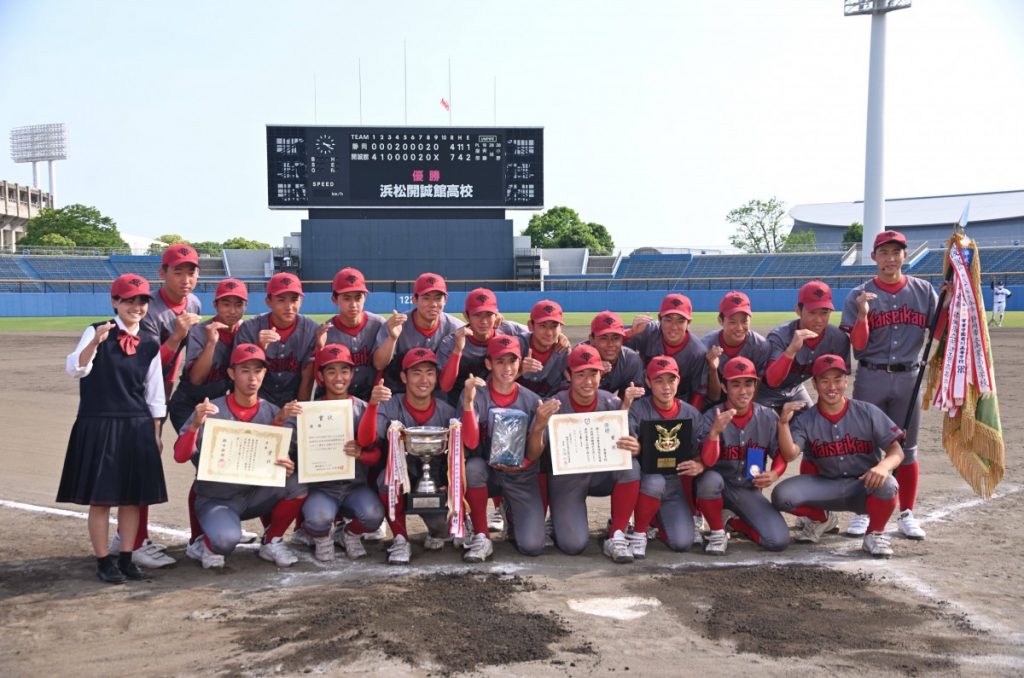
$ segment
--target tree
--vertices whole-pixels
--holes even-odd
[[[611,254],[614,249],[614,243],[608,231],[603,225],[592,222],[583,222],[576,211],[567,207],[556,206],[539,215],[534,215],[522,234],[531,237],[531,246],[539,248],[587,248],[593,256]]]
[[[44,245],[58,247],[76,247],[76,242],[67,237],[53,232],[45,234],[39,238],[39,244]]]
[[[127,247],[127,243],[120,237],[116,224],[112,219],[101,214],[96,208],[79,204],[74,204],[59,208],[43,208],[39,214],[28,222],[25,237],[19,241],[19,245],[26,246],[47,244],[42,239],[49,234],[60,235],[79,247],[101,247],[106,248]]]
[[[177,234],[165,234],[157,237],[156,240],[160,241],[166,245],[170,245],[179,243],[185,241],[183,237]]]
[[[863,225],[859,222],[852,222],[843,235],[842,244],[848,246],[856,245],[861,243],[863,238]]]
[[[215,255],[219,255],[222,249],[222,244],[216,241],[200,241],[189,243],[200,253]]]
[[[222,242],[222,249],[271,249],[271,245],[259,241],[251,240],[241,237],[235,237]]]
[[[790,232],[786,237],[782,251],[795,252],[799,252],[814,251],[816,243],[816,235],[814,231],[808,230],[809,231]]]
[[[768,253],[781,251],[785,248],[788,238],[788,230],[784,223],[785,213],[784,204],[774,196],[766,201],[754,199],[726,214],[726,220],[738,228],[729,238],[731,245],[750,253]]]

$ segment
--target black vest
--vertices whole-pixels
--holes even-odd
[[[131,356],[125,354],[118,342],[119,329],[116,325],[110,331],[106,339],[97,347],[90,373],[79,380],[80,396],[78,416],[113,417],[127,417],[152,416],[146,401],[145,390],[146,378],[153,359],[158,355],[160,346],[151,336],[141,332],[136,354]],[[95,329],[104,323],[96,323],[91,326]]]

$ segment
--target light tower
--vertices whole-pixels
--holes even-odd
[[[56,173],[54,160],[63,160],[67,158],[67,129],[65,123],[55,123],[20,127],[12,129],[10,133],[11,155],[12,160],[17,163],[32,162],[33,187],[39,189],[38,162],[47,160],[49,175],[49,191],[51,198],[51,206],[56,208]]]
[[[884,195],[884,101],[885,79],[885,17],[888,12],[911,7],[911,0],[844,0],[844,15],[849,16],[871,14],[871,34],[868,93],[865,169],[865,179],[862,250],[861,263],[871,264],[870,255],[875,236],[885,228]]]

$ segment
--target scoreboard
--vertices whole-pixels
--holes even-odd
[[[536,209],[543,208],[543,128],[267,126],[268,206],[272,209],[350,208],[473,208]]]

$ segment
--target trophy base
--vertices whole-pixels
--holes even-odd
[[[448,512],[447,505],[447,498],[445,494],[441,493],[411,492],[407,495],[406,508],[406,514],[427,515],[442,514],[446,516]]]

